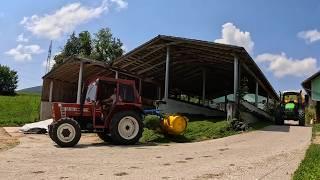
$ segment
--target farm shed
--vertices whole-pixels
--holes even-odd
[[[112,68],[124,72],[130,73],[142,79],[147,79],[155,85],[158,90],[158,99],[163,99],[167,101],[167,105],[163,105],[163,110],[170,112],[198,113],[197,112],[205,113],[194,106],[190,107],[188,105],[196,105],[205,109],[209,109],[210,113],[205,115],[215,115],[214,109],[225,110],[226,101],[234,101],[238,103],[240,88],[245,81],[248,87],[247,92],[253,100],[251,103],[244,103],[248,108],[258,110],[252,107],[254,104],[257,108],[261,103],[261,99],[265,99],[265,105],[269,104],[269,99],[278,100],[280,99],[262,72],[244,48],[230,45],[221,44],[205,41],[176,37],[160,35],[119,58],[112,64]],[[150,96],[142,91],[142,96]],[[222,107],[218,105],[222,98]]]
[[[310,98],[309,100],[316,103],[316,119],[318,123],[320,120],[320,71],[319,71],[308,78],[302,82],[302,85],[305,91],[306,91]]]
[[[82,58],[73,57],[64,61],[63,65],[59,66],[43,77],[43,83],[42,104],[43,109],[47,109],[51,102],[57,101],[70,102],[80,102],[80,93],[83,85],[82,80],[95,75],[101,75],[135,80],[140,93],[145,100],[163,99],[168,103],[159,107],[165,112],[176,112],[192,114],[199,114],[209,116],[225,116],[226,102],[239,102],[239,93],[244,90],[240,88],[245,84],[247,88],[245,92],[249,94],[248,99],[251,103],[245,102],[246,106],[253,111],[266,115],[265,109],[259,108],[259,104],[264,103],[267,107],[270,99],[277,101],[278,97],[275,91],[262,72],[244,48],[235,46],[221,44],[205,41],[175,37],[159,35],[117,59],[110,65],[100,62]],[[42,111],[42,118],[49,116],[49,112]],[[58,87],[62,86],[65,88],[55,88],[56,83]]]
[[[41,100],[40,115],[40,120],[51,118],[51,106],[52,102],[65,102],[69,103],[80,102],[80,93],[83,86],[82,79],[86,79],[93,76],[98,76],[109,72],[109,66],[105,63],[84,58],[74,57],[70,57],[65,59],[63,63],[59,67],[55,68],[43,77],[43,84]],[[79,84],[79,78],[81,82]]]

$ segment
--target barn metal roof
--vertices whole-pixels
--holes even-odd
[[[54,69],[44,76],[43,79],[49,79],[63,81],[63,82],[76,84],[78,80],[79,67],[80,61],[84,62],[84,67],[83,78],[85,79],[89,77],[101,75],[108,76],[114,76],[114,71],[118,71],[123,74],[157,84],[163,85],[165,75],[166,47],[170,46],[170,86],[172,89],[177,88],[183,89],[189,93],[201,94],[202,90],[202,70],[206,68],[207,76],[207,95],[211,97],[216,97],[227,94],[233,94],[233,70],[234,56],[238,57],[240,63],[242,64],[241,73],[249,77],[255,77],[263,90],[262,95],[267,95],[278,100],[279,98],[277,94],[258,66],[243,47],[228,45],[205,41],[169,36],[159,35],[117,59],[110,65],[102,62],[80,57],[69,57],[58,67]],[[255,89],[255,82],[251,81],[249,85],[251,89]]]
[[[272,98],[279,99],[277,94],[263,73],[251,57],[243,47],[234,46],[206,41],[169,36],[160,35],[136,48],[114,61],[112,68],[138,76],[144,79],[150,79],[156,82],[163,82],[165,77],[166,47],[170,46],[170,76],[174,81],[173,87],[176,86],[182,87],[187,90],[201,92],[202,75],[201,77],[202,69],[207,69],[209,73],[208,82],[216,82],[213,84],[209,84],[208,90],[232,93],[233,81],[233,70],[234,56],[236,55],[241,63],[243,64],[243,72],[256,77],[263,90]],[[218,94],[211,94],[214,96],[218,96]]]
[[[310,93],[311,91],[311,81],[318,77],[319,75],[320,77],[320,71],[316,72],[316,73],[312,75],[301,83],[301,84],[307,93]]]
[[[85,58],[72,56],[65,59],[63,63],[56,68],[55,68],[48,73],[44,76],[43,75],[43,79],[49,79],[62,81],[68,83],[77,83],[78,79],[79,71],[79,67],[80,63],[78,62],[83,62],[84,64],[83,79],[86,79],[95,75],[105,74],[110,72],[109,67],[111,67],[107,64],[103,62]]]

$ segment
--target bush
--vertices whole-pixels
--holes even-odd
[[[311,120],[315,120],[316,118],[316,113],[315,106],[310,106],[306,108],[305,109],[305,120],[307,124],[310,124]]]
[[[12,70],[7,66],[4,66],[0,65],[0,95],[15,95],[15,89],[17,88],[18,78],[17,72]]]

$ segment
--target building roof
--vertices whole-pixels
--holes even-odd
[[[77,57],[70,57],[65,60],[63,64],[54,69],[44,76],[43,79],[49,79],[63,81],[63,82],[76,84],[78,80],[79,66],[80,62],[84,62],[84,67],[83,78],[86,79],[89,77],[102,75],[107,76],[114,76],[114,71],[118,71],[122,74],[156,84],[163,87],[164,86],[166,55],[167,46],[170,48],[170,89],[181,89],[189,94],[202,95],[202,81],[203,69],[207,73],[206,78],[207,82],[206,89],[206,95],[211,98],[215,98],[224,95],[233,93],[233,81],[234,59],[236,55],[241,65],[241,73],[249,78],[249,87],[253,94],[255,90],[256,78],[259,84],[259,94],[267,96],[279,100],[278,95],[260,69],[243,47],[228,45],[205,41],[169,36],[159,35],[117,59],[110,65],[106,63],[85,58]]]
[[[112,68],[138,76],[144,79],[150,79],[156,82],[162,82],[164,81],[166,53],[166,47],[170,46],[170,64],[171,73],[170,76],[176,82],[170,86],[176,86],[183,87],[187,90],[200,92],[201,88],[202,79],[201,75],[202,69],[207,69],[209,72],[208,82],[217,82],[209,85],[208,89],[214,91],[218,91],[226,93],[233,93],[233,68],[234,58],[236,55],[242,64],[243,73],[247,73],[250,76],[255,76],[258,80],[261,87],[269,96],[279,100],[279,97],[263,73],[251,57],[243,47],[223,44],[200,40],[169,36],[160,35],[147,42],[129,52],[123,56],[115,60],[112,65]],[[222,94],[212,94],[212,96],[218,96]],[[250,85],[255,87],[255,83]]]
[[[311,92],[311,81],[318,77],[320,75],[320,71],[317,72],[305,80],[301,83],[302,86],[308,94]]]
[[[78,81],[79,69],[79,62],[83,62],[84,64],[83,79],[88,79],[86,78],[90,77],[108,72],[109,74],[109,65],[103,62],[90,59],[86,58],[72,56],[65,59],[63,63],[56,68],[53,69],[42,78],[44,79],[48,79],[57,80],[69,83],[77,83]]]

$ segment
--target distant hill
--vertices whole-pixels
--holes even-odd
[[[23,92],[26,93],[39,93],[39,95],[42,91],[42,86],[34,86],[36,87],[32,87],[23,89],[16,91],[19,93]]]

